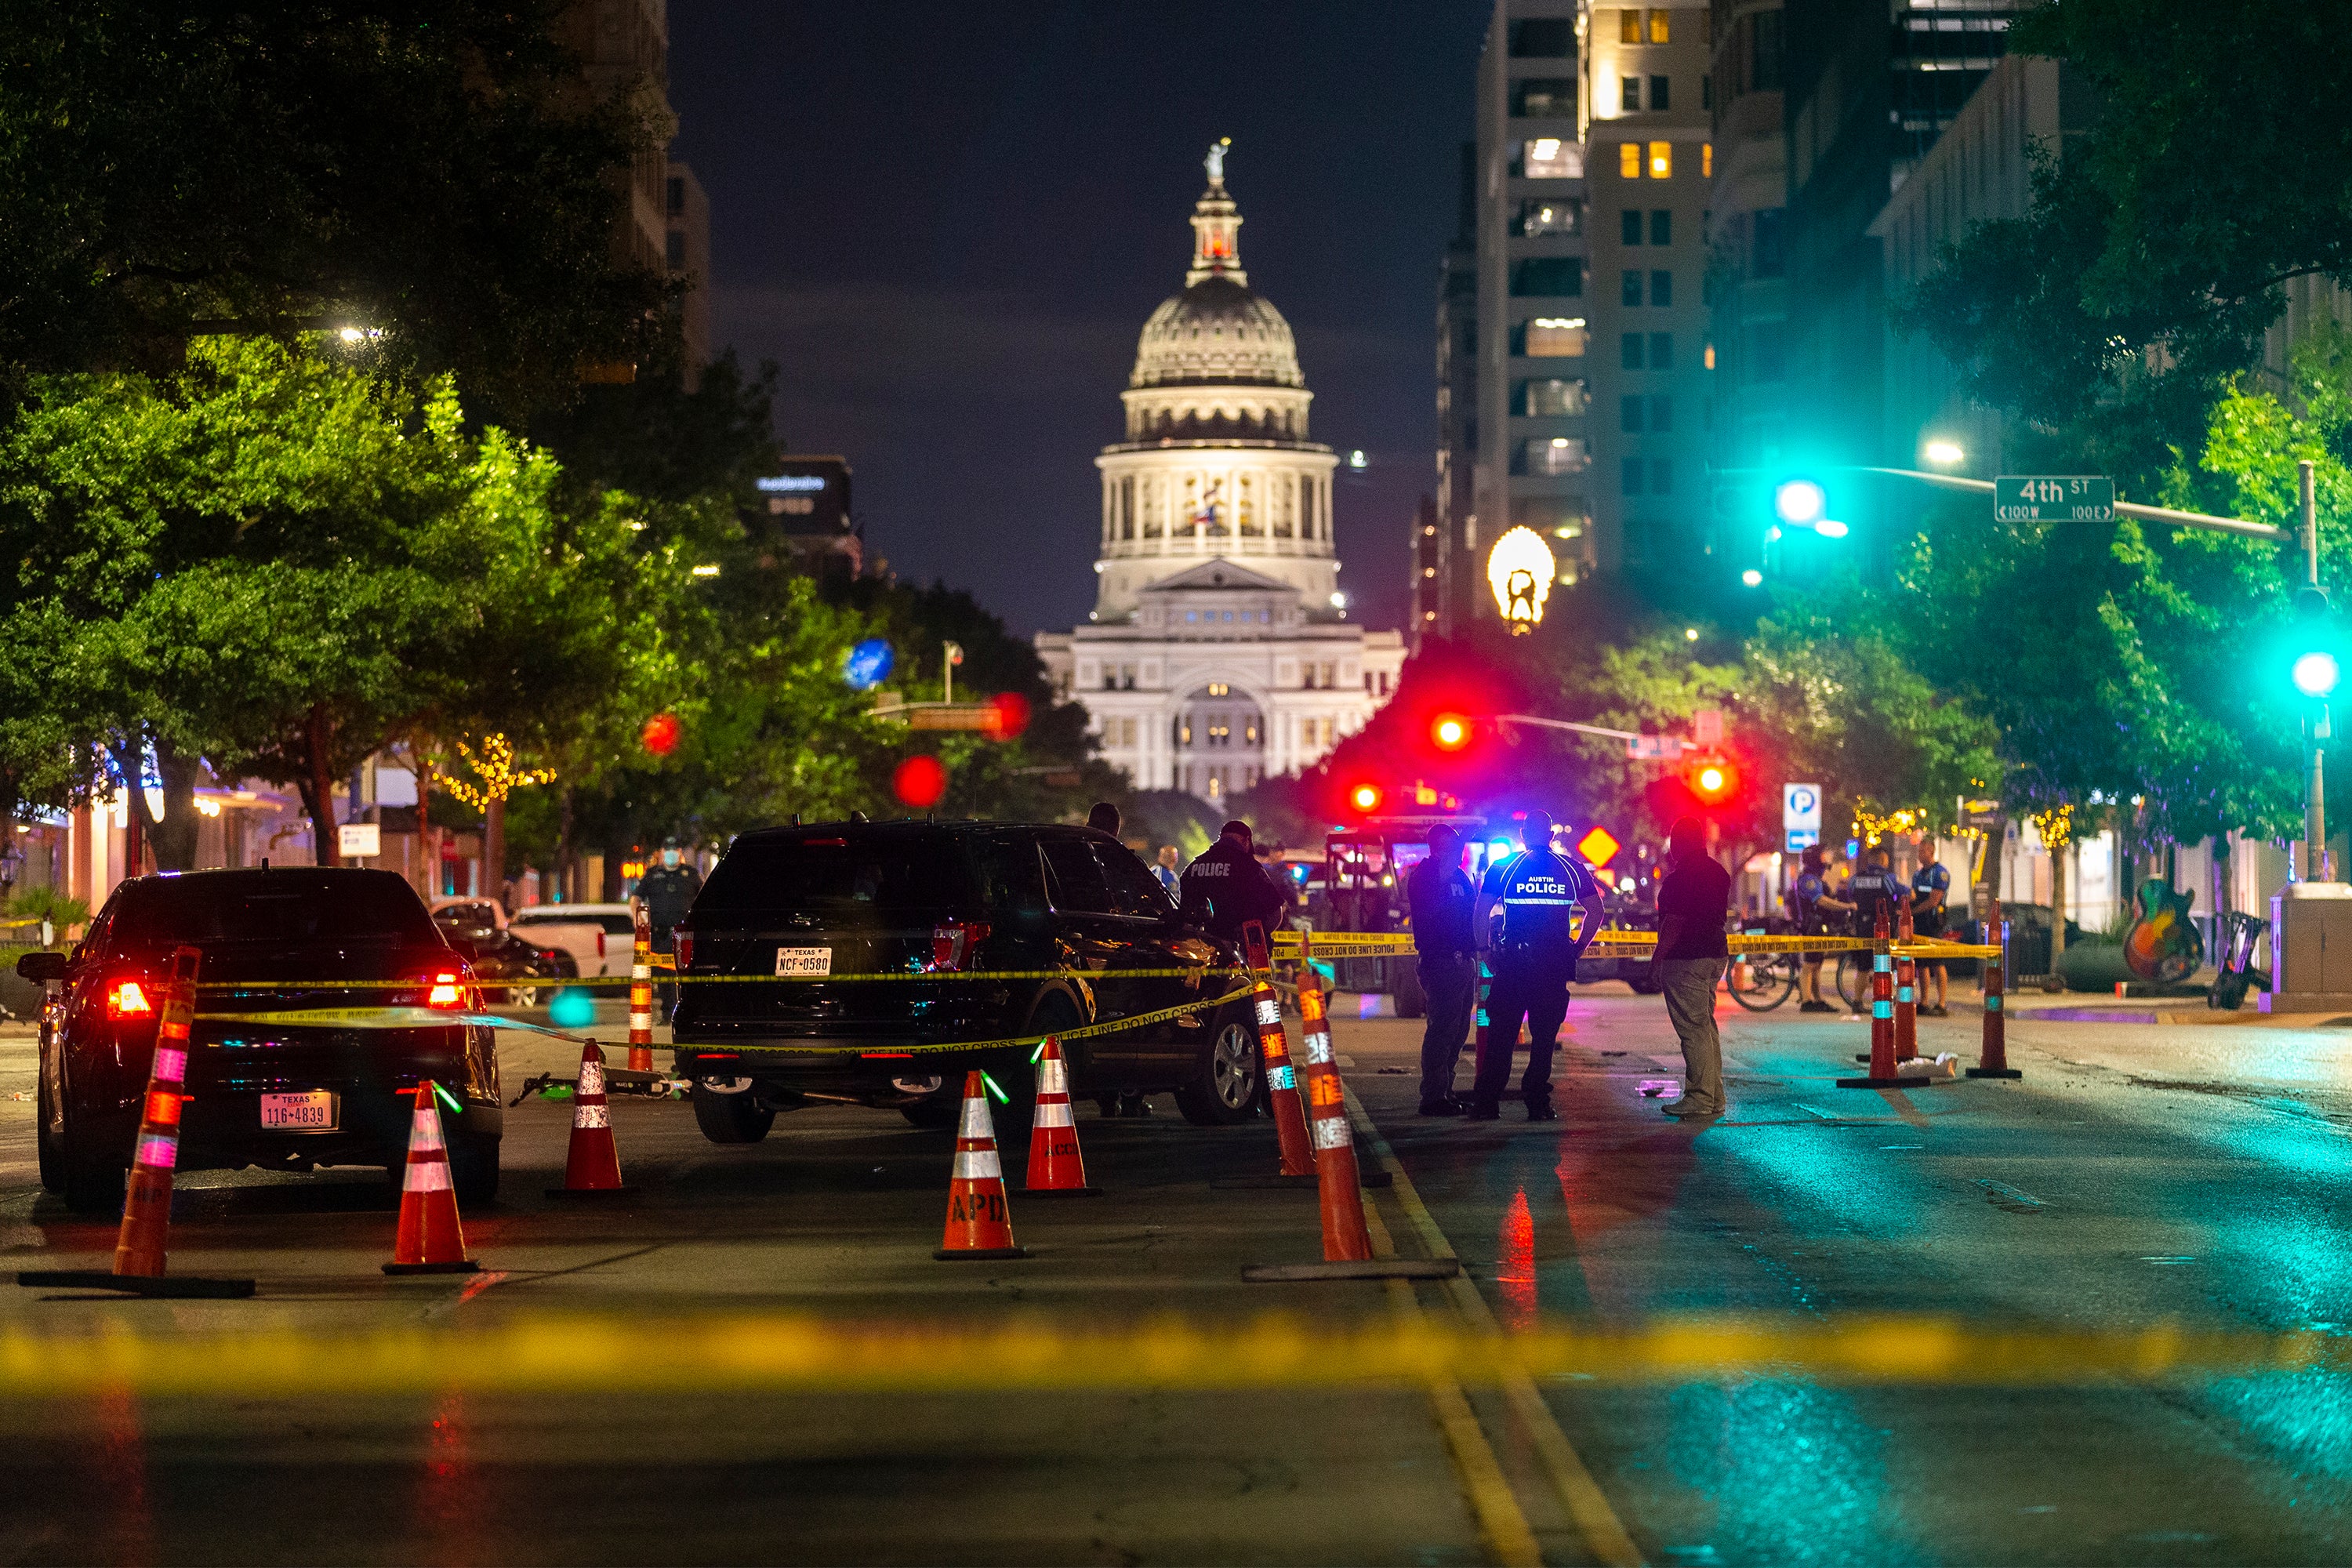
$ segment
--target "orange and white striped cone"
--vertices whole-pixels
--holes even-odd
[[[572,1198],[626,1195],[636,1191],[624,1183],[619,1167],[605,1086],[604,1056],[598,1044],[584,1043],[573,1099],[573,1115],[564,1185],[546,1189],[549,1196]]]
[[[969,1070],[951,1176],[943,1242],[933,1257],[940,1260],[994,1260],[1027,1258],[1027,1251],[1013,1243],[999,1152],[987,1100],[986,1080],[982,1070]]]
[[[1292,1060],[1278,998],[1269,984],[1261,979],[1256,984],[1254,1000],[1269,1105],[1276,1127],[1280,1153],[1280,1175],[1300,1179],[1314,1173],[1316,1167],[1295,1065]],[[1301,985],[1302,1005],[1306,987]]]
[[[1335,1060],[1319,978],[1310,968],[1302,972],[1299,994],[1307,1080],[1307,1092],[1319,1192],[1325,1261],[1370,1261],[1373,1255],[1362,1206],[1361,1185],[1342,1084]]]
[[[1916,1058],[1916,1031],[1917,966],[1915,959],[1908,954],[1898,956],[1895,963],[1893,1031],[1895,1058],[1897,1064]],[[1915,941],[1914,915],[1906,900],[1898,912],[1895,935],[1898,944],[1907,945]]]
[[[2002,954],[2006,952],[2007,925],[1997,900],[1991,902],[1988,917],[1981,927],[1982,936],[1999,950],[1994,956],[1985,959],[1982,967],[1983,1014],[1979,1066],[1965,1069],[1968,1078],[2021,1079],[2022,1071],[2010,1067],[2005,1057],[2004,964]]]
[[[1883,901],[1877,910],[1874,934],[1869,1069],[1867,1076],[1835,1079],[1837,1087],[1872,1089],[1924,1087],[1930,1079],[1903,1078],[1897,1074],[1895,1055],[1895,1009],[1893,960],[1887,911]]]
[[[1024,1193],[1049,1195],[1099,1195],[1101,1188],[1087,1184],[1070,1099],[1068,1071],[1057,1038],[1050,1036],[1042,1043],[1037,1068],[1037,1086]]]
[[[166,1276],[166,1246],[183,1106],[186,1103],[185,1071],[191,1039],[201,951],[192,945],[174,948],[163,988],[149,1085],[145,1094],[111,1273],[87,1271],[32,1271],[18,1275],[20,1285],[111,1289],[148,1296],[249,1297],[255,1281]]]
[[[465,1257],[465,1244],[436,1100],[436,1086],[429,1079],[416,1088],[394,1258],[382,1267],[386,1275],[477,1272],[479,1264]]]
[[[629,1002],[628,1071],[647,1072],[653,1071],[653,1006],[651,927],[648,911],[641,905],[634,912],[634,946]]]

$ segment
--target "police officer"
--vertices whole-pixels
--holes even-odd
[[[1465,1108],[1453,1092],[1454,1071],[1470,1026],[1477,979],[1476,944],[1473,917],[1476,892],[1462,867],[1462,838],[1453,826],[1441,823],[1431,830],[1428,855],[1409,875],[1406,885],[1421,984],[1426,998],[1424,1036],[1422,1047],[1420,1114],[1432,1117],[1461,1115]]]
[[[1920,939],[1940,939],[1948,930],[1948,900],[1951,875],[1935,856],[1936,841],[1923,833],[1915,841],[1918,865],[1912,877],[1910,891],[1915,933]],[[1937,998],[1933,1005],[1921,1005],[1918,1009],[1920,1016],[1948,1016],[1948,977],[1946,964],[1940,961],[1921,960],[1919,990],[1924,997],[1927,978],[1932,975]]]
[[[1289,900],[1254,856],[1251,827],[1238,819],[1224,824],[1219,840],[1187,867],[1181,877],[1181,908],[1184,917],[1220,938],[1239,942],[1244,924],[1257,921],[1270,936],[1281,926]]]
[[[1888,912],[1891,930],[1895,903],[1908,898],[1908,890],[1891,870],[1891,854],[1882,846],[1874,846],[1864,850],[1861,862],[1841,891],[1842,895],[1825,895],[1818,900],[1818,907],[1847,916],[1850,934],[1864,938],[1874,936],[1877,913],[1884,907]],[[1858,1016],[1868,1009],[1867,991],[1853,1002],[1853,1010]]]
[[[1496,905],[1500,915],[1491,941],[1494,980],[1487,1001],[1488,1022],[1479,1044],[1470,1121],[1496,1121],[1521,1021],[1526,1020],[1532,1043],[1521,1087],[1529,1121],[1555,1120],[1549,1073],[1578,958],[1601,925],[1602,901],[1597,884],[1586,868],[1551,847],[1553,825],[1546,812],[1531,808],[1525,820],[1523,853],[1508,861],[1496,881]]]
[[[1802,850],[1800,871],[1786,898],[1794,931],[1801,935],[1829,934],[1822,903],[1828,892],[1825,855],[1818,844]],[[1820,986],[1823,955],[1819,952],[1802,953],[1800,973],[1801,1012],[1828,1013],[1835,1010],[1821,997]]]
[[[639,879],[635,896],[647,912],[653,951],[666,953],[673,951],[673,930],[685,917],[703,883],[698,869],[687,862],[677,838],[666,839],[656,866],[648,869]],[[676,1001],[676,985],[666,982],[660,991],[665,1010]]]

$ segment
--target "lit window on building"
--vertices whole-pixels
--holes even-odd
[[[1670,42],[1670,11],[1663,7],[1653,7],[1648,12],[1649,29],[1649,42],[1655,44],[1665,44]]]
[[[1641,177],[1643,165],[1642,146],[1639,142],[1627,142],[1620,145],[1621,177],[1627,179],[1637,179]]]
[[[1537,318],[1529,321],[1526,327],[1526,357],[1581,357],[1586,353],[1587,337],[1586,324],[1584,319]]]
[[[1574,437],[1554,437],[1534,438],[1526,443],[1524,453],[1527,471],[1531,474],[1555,476],[1581,473],[1590,466],[1589,447],[1585,440]]]
[[[1670,142],[1654,141],[1648,143],[1648,170],[1650,177],[1655,179],[1671,178],[1673,172],[1673,146]]]
[[[1584,174],[1582,147],[1577,142],[1560,137],[1540,137],[1527,140],[1523,144],[1522,175],[1528,179],[1581,178]]]
[[[1702,143],[1702,153],[1701,173],[1703,177],[1712,177],[1712,143]]]
[[[1523,384],[1522,413],[1528,416],[1548,417],[1581,416],[1587,412],[1589,402],[1586,384],[1580,380],[1549,378],[1530,380]]]

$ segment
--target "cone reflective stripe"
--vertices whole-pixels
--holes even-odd
[[[1893,1037],[1895,1059],[1897,1063],[1914,1058],[1917,1055],[1916,1025],[1917,980],[1916,961],[1907,954],[1897,958],[1894,978]],[[1907,899],[1897,914],[1897,942],[1907,945],[1915,937],[1913,915]]]
[[[1037,1069],[1037,1090],[1024,1190],[1029,1192],[1091,1194],[1100,1190],[1087,1185],[1070,1100],[1068,1072],[1057,1038],[1050,1036],[1043,1042]]]
[[[416,1088],[394,1260],[383,1267],[387,1274],[455,1273],[477,1271],[478,1265],[465,1257],[465,1246],[436,1099],[436,1086],[429,1079]]]
[[[166,1241],[194,1008],[194,991],[201,954],[196,947],[175,948],[163,992],[149,1085],[143,1101],[112,1270],[117,1277],[160,1278],[166,1273]]]
[[[981,1069],[969,1070],[950,1187],[948,1210],[943,1242],[933,1257],[940,1260],[1015,1258],[1028,1255],[1013,1244],[1000,1157],[988,1105],[985,1078]]]
[[[1318,1184],[1325,1261],[1369,1261],[1373,1255],[1362,1207],[1360,1177],[1345,1103],[1344,1088],[1337,1068],[1319,979],[1310,970],[1302,973],[1299,992],[1312,1140]]]
[[[1992,936],[2000,951],[1995,956],[1986,959],[1982,964],[1983,1019],[1979,1065],[1965,1070],[1969,1078],[2021,1079],[2021,1073],[2007,1064],[2005,1053],[2004,965],[2008,931],[1998,900],[1992,901],[1983,930]]]
[[[625,1184],[619,1168],[604,1077],[604,1061],[600,1046],[584,1043],[573,1098],[573,1114],[563,1186],[548,1190],[551,1195],[619,1194],[632,1191]]]
[[[634,1072],[653,1070],[652,1045],[653,1010],[651,926],[648,910],[641,904],[634,912],[634,943],[629,999],[629,1036],[628,1069]]]
[[[1269,1105],[1278,1133],[1281,1175],[1304,1177],[1316,1170],[1295,1064],[1292,1060],[1278,999],[1269,984],[1261,979],[1255,985],[1255,1002]],[[1302,983],[1302,1003],[1307,986]]]
[[[1889,921],[1884,901],[1877,908],[1874,934],[1872,989],[1871,1050],[1870,1074],[1871,1078],[1895,1079],[1892,956],[1889,944]]]

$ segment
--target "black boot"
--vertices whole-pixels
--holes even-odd
[[[1549,1095],[1526,1095],[1527,1120],[1531,1122],[1541,1121],[1550,1121],[1558,1120],[1558,1114]]]
[[[1473,1121],[1494,1121],[1499,1120],[1499,1105],[1494,1101],[1477,1100],[1471,1104],[1465,1113],[1467,1120]]]

